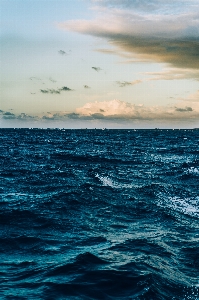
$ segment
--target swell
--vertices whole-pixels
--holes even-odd
[[[3,287],[15,286],[22,291],[29,290],[30,299],[36,292],[40,292],[40,296],[36,299],[50,299],[63,297],[81,299],[128,299],[132,297],[135,299],[171,299],[170,294],[175,294],[174,299],[185,299],[185,293],[191,297],[186,299],[197,299],[198,293],[197,288],[187,287],[184,282],[180,280],[179,272],[177,281],[173,278],[172,269],[166,271],[171,272],[172,276],[168,276],[159,270],[146,260],[133,262],[115,266],[106,260],[88,252],[77,255],[77,257],[71,262],[59,264],[53,264],[46,266],[41,269],[36,263],[26,262],[17,264],[7,265],[9,268],[9,282],[3,282]],[[166,262],[162,262],[163,269],[167,268]],[[160,267],[160,261],[157,257],[158,263]],[[19,266],[21,271],[17,272]]]
[[[199,216],[198,173],[199,168],[198,153],[198,131],[126,130],[95,130],[22,130],[1,130],[0,140],[1,144],[0,149],[1,184],[0,191],[0,278],[2,299],[141,299],[146,300],[159,299],[164,300],[199,299],[198,291],[199,247],[199,229],[198,220]]]

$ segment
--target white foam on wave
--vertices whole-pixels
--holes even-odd
[[[192,167],[188,169],[187,172],[188,174],[199,175],[199,169],[194,167]]]
[[[160,201],[160,205],[165,207],[165,206],[171,209],[187,215],[193,216],[199,218],[199,197],[196,197],[196,199],[185,198],[183,199],[179,197],[175,196],[173,197],[164,197],[164,199]]]
[[[134,186],[131,184],[122,184],[114,181],[110,178],[107,176],[101,176],[98,174],[96,174],[95,177],[96,177],[102,182],[103,186],[109,186],[113,188],[131,188]]]

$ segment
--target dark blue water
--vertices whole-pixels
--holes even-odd
[[[0,129],[0,136],[0,251],[0,299],[7,299],[114,299],[181,299],[199,299],[199,130],[68,130]]]

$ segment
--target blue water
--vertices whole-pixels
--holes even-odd
[[[151,299],[199,299],[199,130],[78,130],[0,129],[0,136],[0,271],[0,299],[53,299],[122,299]]]

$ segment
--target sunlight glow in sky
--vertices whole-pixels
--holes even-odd
[[[195,0],[150,0],[38,0],[0,0],[1,16],[1,30],[0,34],[1,44],[1,58],[0,127],[40,127],[91,128],[190,128],[199,127],[199,2]]]

